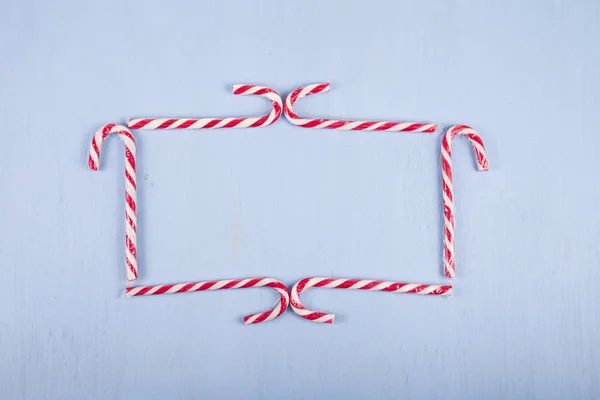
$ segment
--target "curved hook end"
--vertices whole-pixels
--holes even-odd
[[[235,84],[233,85],[232,86],[232,94],[235,95],[239,95],[244,93],[245,91],[244,87],[245,89],[253,85],[245,84]]]
[[[328,82],[322,82],[324,83],[320,83],[314,84],[321,90],[318,90],[322,93],[326,93],[330,91],[330,83]]]
[[[90,170],[94,171],[98,171],[98,166],[96,162],[91,158],[93,157],[89,157],[88,160],[88,166]]]
[[[446,139],[448,141],[447,148],[454,137],[458,135],[465,135],[470,141],[475,154],[477,171],[488,171],[488,162],[485,147],[483,141],[477,132],[469,126],[465,125],[454,125],[448,129]]]

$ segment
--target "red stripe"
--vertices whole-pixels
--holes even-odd
[[[318,85],[310,91],[310,95],[315,94],[317,94],[328,90],[330,85],[329,83],[323,83]],[[303,89],[302,87],[301,89]]]
[[[267,94],[267,93],[271,93],[274,92],[270,89],[266,88],[261,88],[255,91],[256,92],[251,93],[252,95],[263,96]],[[248,89],[248,91],[256,88],[257,87],[251,86]]]
[[[127,288],[128,293],[129,292],[134,290],[138,290],[136,294],[133,295],[138,296],[143,295],[145,294],[152,289],[152,286],[148,286],[144,287],[139,287]]]
[[[453,226],[454,226],[454,222],[453,213],[450,207],[446,204],[444,204],[443,208],[443,212],[445,217],[449,224],[450,224]]]
[[[198,121],[198,119],[187,119],[186,121],[179,125],[179,128],[184,129],[189,127],[194,124],[194,123]]]
[[[334,279],[330,278],[326,278],[328,279],[323,279],[323,280],[313,285],[315,287],[322,287],[327,285],[334,281]]]
[[[134,259],[136,259],[137,258],[136,245],[130,237],[126,235],[126,240],[125,238],[126,246],[126,247],[129,251]],[[128,261],[127,261],[128,263],[130,262]]]
[[[171,285],[167,285],[163,286],[153,293],[155,295],[163,294],[169,290],[174,286],[172,283]]]
[[[127,216],[126,217],[127,223],[129,224],[135,233],[137,233],[137,228],[136,224],[131,217]]]
[[[395,282],[393,283],[392,283],[383,288],[381,291],[388,292],[392,292],[400,290],[400,289],[408,284],[404,283]]]
[[[154,121],[154,119],[142,119],[135,123],[130,126],[131,129],[138,129],[142,128],[152,121]]]
[[[209,129],[214,127],[218,124],[224,120],[222,119],[214,119],[210,121],[202,128]]]
[[[112,129],[115,125],[115,124],[110,123],[112,124],[108,124],[103,127],[102,136],[103,140],[104,139],[110,134]]]
[[[312,313],[305,315],[304,315],[301,317],[311,321],[318,319],[327,315],[327,313],[319,312],[312,312]]]
[[[126,193],[126,202],[129,207],[130,207],[134,214],[136,213],[136,203],[129,194],[130,193]]]
[[[378,131],[383,131],[391,129],[392,129],[399,124],[395,122],[387,122],[377,128],[375,129]]]
[[[292,92],[290,96],[290,104],[293,106],[297,100],[300,94],[300,93],[304,88],[305,87],[300,87]]]
[[[177,119],[168,119],[159,125],[156,129],[165,129],[169,127],[173,124],[177,122]]]
[[[245,118],[235,118],[233,119],[221,127],[224,128],[233,128],[240,124],[241,123],[247,119]]]
[[[257,315],[255,321],[252,323],[258,323],[263,322],[266,320],[273,310],[271,310],[264,312],[260,313]]]
[[[448,198],[450,200],[444,200],[444,202],[446,202],[448,201],[453,203],[453,192],[445,181],[443,179],[442,188],[445,194]],[[449,179],[450,181],[452,180],[450,179]]]
[[[348,279],[338,284],[335,288],[338,289],[347,289],[355,284],[360,281],[357,279]]]
[[[236,284],[240,282],[239,280],[234,280],[232,281],[231,281],[221,287],[223,289],[229,289],[233,288]]]
[[[135,171],[136,167],[136,161],[134,156],[130,149],[127,147],[126,146],[125,152],[125,156],[127,160],[127,161],[131,166],[134,171]]]
[[[383,282],[380,281],[373,281],[360,288],[362,290],[370,290]]]
[[[134,280],[138,278],[138,273],[136,269],[132,263],[126,258],[126,264],[128,269],[132,274],[134,278]],[[135,259],[135,252],[134,251],[133,255]],[[133,249],[135,250],[135,248]]]
[[[267,121],[270,115],[271,114],[260,117],[256,122],[255,122],[248,127],[262,127]]]
[[[367,129],[376,124],[376,122],[372,121],[365,121],[355,127],[352,128],[352,130],[363,130]],[[356,121],[354,121],[346,121],[347,124],[352,123]]]
[[[322,123],[327,121],[314,119],[315,120],[311,120],[303,124],[299,125],[300,126],[306,128],[312,128]],[[326,129],[335,129],[328,126],[323,127]]]
[[[235,95],[240,95],[254,87],[253,85],[241,85],[241,86],[235,89],[233,93]]]
[[[186,283],[188,284],[184,284],[180,290],[177,291],[179,292],[187,292],[191,290],[195,285],[195,283]]]
[[[98,159],[100,158],[100,150],[98,145],[96,142],[96,138],[95,135],[92,141],[92,147]],[[90,155],[88,162],[88,165],[90,169],[94,170],[98,170],[98,166],[95,162]]]
[[[432,292],[432,294],[439,295],[445,294],[446,293],[452,289],[452,286],[450,285],[442,285],[444,286],[440,286],[439,288]]]
[[[407,127],[402,129],[402,131],[406,131],[410,132],[415,131],[425,126],[425,124],[419,123],[414,123],[416,124],[412,124]]]

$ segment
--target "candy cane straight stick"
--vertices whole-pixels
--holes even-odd
[[[271,89],[263,86],[249,85],[233,85],[233,95],[253,95],[265,97],[271,101],[272,105],[272,109],[270,113],[261,117],[225,118],[160,118],[156,119],[150,118],[130,119],[128,124],[129,128],[153,130],[160,129],[204,129],[227,128],[252,128],[268,126],[274,122],[280,117],[282,110],[282,100],[278,93]]]
[[[290,303],[294,312],[303,318],[315,322],[332,324],[336,315],[322,312],[309,310],[302,305],[300,301],[300,294],[306,289],[313,287],[339,289],[364,290],[400,293],[409,293],[425,295],[439,295],[448,296],[452,294],[452,286],[448,285],[431,285],[393,282],[373,280],[347,279],[337,278],[312,277],[303,279],[295,284],[290,293]]]
[[[99,161],[101,148],[104,140],[111,133],[116,134],[122,139],[125,145],[125,215],[126,219],[125,230],[125,258],[127,269],[127,281],[134,281],[138,276],[138,270],[136,252],[136,232],[137,228],[136,211],[136,149],[134,137],[128,129],[122,125],[108,124],[96,132],[92,141],[90,149],[88,165],[91,170],[97,171],[99,167]]]
[[[376,121],[363,121],[339,120],[316,118],[309,119],[300,117],[294,112],[293,107],[296,101],[301,98],[315,94],[328,92],[331,89],[329,83],[319,83],[297,88],[287,97],[284,107],[284,112],[285,116],[290,123],[305,128],[348,130],[383,131],[402,131],[411,132],[434,133],[437,128],[437,124],[406,122]]]
[[[470,127],[463,125],[454,125],[444,135],[442,139],[441,150],[442,176],[442,189],[444,220],[444,251],[443,255],[444,263],[444,272],[447,278],[453,278],[455,275],[455,262],[454,229],[455,225],[454,216],[454,200],[452,179],[451,142],[457,135],[463,135],[469,139],[473,148],[476,159],[477,167],[479,171],[488,171],[488,163],[484,145],[480,136]]]
[[[286,310],[289,302],[289,294],[286,286],[281,282],[277,280],[269,278],[249,278],[251,279],[231,280],[225,280],[185,283],[165,285],[131,287],[126,289],[126,297],[192,292],[213,290],[238,289],[257,287],[271,287],[279,294],[280,298],[273,309],[244,317],[244,324],[254,324],[269,321],[278,317]]]

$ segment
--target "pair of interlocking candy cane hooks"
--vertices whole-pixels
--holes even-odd
[[[309,310],[300,303],[300,295],[304,290],[312,287],[377,291],[449,296],[452,292],[452,285],[432,285],[371,280],[310,277],[297,282],[289,292],[283,282],[270,278],[255,278],[130,287],[126,288],[126,297],[214,290],[265,287],[273,288],[280,296],[274,308],[265,312],[249,315],[244,318],[246,325],[268,321],[277,318],[286,310],[289,302],[295,314],[313,322],[330,323],[334,322],[334,314]],[[129,128],[146,130],[175,129],[256,128],[270,125],[280,117],[282,109],[288,121],[299,127],[323,129],[435,133],[438,128],[437,124],[376,121],[358,121],[305,118],[298,116],[293,109],[295,102],[303,97],[329,91],[329,83],[320,83],[297,88],[287,97],[284,105],[278,93],[267,87],[251,85],[233,85],[233,95],[255,95],[265,97],[271,101],[272,109],[269,114],[259,117],[237,118],[160,118],[131,119],[128,123]],[[119,135],[125,143],[125,188],[126,200],[125,257],[128,281],[135,281],[138,276],[136,253],[136,149],[133,134],[124,125],[108,124],[96,132],[90,147],[89,166],[91,170],[98,170],[101,146],[105,138],[112,133]],[[478,170],[485,171],[488,167],[484,145],[479,135],[470,126],[456,125],[448,129],[442,138],[441,151],[443,208],[444,216],[444,248],[443,255],[445,276],[452,279],[455,275],[454,238],[454,205],[452,184],[451,143],[454,137],[461,135],[469,139],[475,153]]]

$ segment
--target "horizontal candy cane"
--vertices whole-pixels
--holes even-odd
[[[131,132],[125,126],[113,124],[108,124],[98,130],[95,134],[90,147],[88,165],[91,170],[97,171],[99,167],[99,163],[100,153],[104,139],[110,134],[117,134],[123,141],[125,145],[125,215],[126,219],[125,230],[125,258],[127,269],[126,277],[128,281],[134,281],[138,276],[136,241],[137,222],[136,215],[136,147],[134,138]]]
[[[411,132],[434,133],[437,128],[437,124],[432,124],[408,122],[366,121],[340,120],[313,118],[308,119],[300,117],[294,112],[293,107],[296,101],[301,98],[315,94],[328,92],[331,89],[329,83],[319,83],[297,88],[287,97],[284,107],[284,112],[285,116],[289,122],[297,126],[305,128],[348,130],[385,131],[402,131]]]
[[[442,189],[444,220],[444,272],[447,278],[453,278],[455,275],[455,260],[454,229],[455,225],[454,214],[454,201],[452,181],[451,143],[454,138],[459,135],[463,135],[469,139],[473,148],[476,159],[477,167],[479,171],[488,171],[488,163],[485,148],[481,137],[470,127],[463,125],[454,125],[444,135],[442,139],[441,150],[442,176]]]
[[[272,109],[269,114],[259,117],[253,117],[209,118],[152,118],[130,119],[128,123],[129,128],[136,129],[154,130],[161,129],[204,129],[227,128],[252,128],[268,126],[273,123],[280,117],[282,110],[282,100],[278,93],[271,89],[263,86],[249,85],[233,85],[233,95],[253,95],[265,97],[271,101],[272,105]]]
[[[300,301],[300,295],[304,290],[312,287],[323,288],[378,291],[401,293],[409,293],[425,295],[439,295],[448,296],[452,294],[452,286],[448,285],[431,285],[393,282],[373,280],[347,279],[337,278],[309,277],[301,280],[294,285],[290,293],[290,302],[292,310],[301,317],[314,322],[330,324],[334,322],[335,314],[330,314],[322,312],[309,310],[302,305]]]
[[[278,317],[285,311],[289,303],[289,294],[286,286],[281,282],[277,280],[269,278],[248,278],[250,279],[227,280],[197,282],[163,285],[145,286],[131,287],[126,289],[126,297],[193,292],[230,289],[240,289],[256,287],[268,287],[272,288],[279,294],[280,298],[273,309],[244,317],[244,324],[254,324],[269,321]]]

